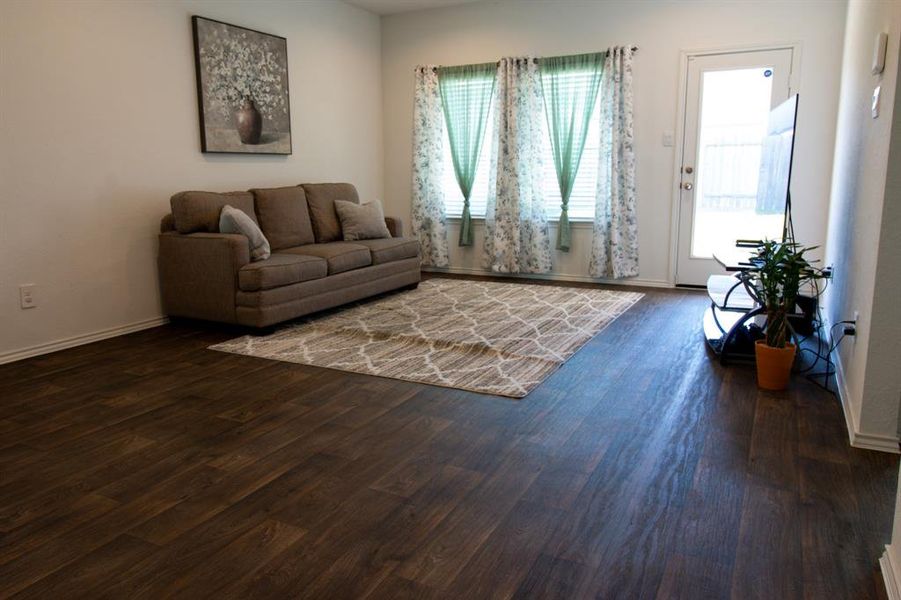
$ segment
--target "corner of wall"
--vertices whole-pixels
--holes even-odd
[[[901,439],[897,436],[888,436],[861,431],[858,422],[854,409],[853,397],[849,391],[840,353],[836,352],[834,358],[837,392],[845,419],[850,445],[857,448],[879,451],[896,454],[901,454]]]
[[[836,268],[836,278],[830,283],[827,299],[827,321],[835,323],[859,313],[854,345],[835,352],[836,378],[852,446],[898,453],[898,414],[901,379],[894,363],[897,352],[897,303],[893,302],[899,285],[893,253],[884,251],[891,242],[884,236],[898,227],[890,210],[886,219],[887,185],[892,172],[892,147],[901,152],[895,126],[901,111],[894,110],[901,97],[896,93],[899,63],[899,30],[901,26],[901,4],[849,2],[844,42],[827,245],[829,262]],[[891,32],[885,68],[881,74],[871,74],[870,67],[874,35],[887,29]],[[870,115],[870,99],[876,86],[881,86],[882,110],[878,119]]]

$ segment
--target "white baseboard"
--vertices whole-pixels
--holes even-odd
[[[851,446],[859,448],[886,452],[896,454],[901,454],[901,441],[896,435],[895,437],[868,433],[860,431],[850,404],[850,396],[845,378],[840,354],[835,352],[833,358],[836,374],[837,391],[845,418]]]
[[[888,600],[901,600],[901,570],[897,564],[892,560],[892,554],[886,545],[886,550],[880,558],[879,563],[882,573],[886,589]]]
[[[464,267],[449,267],[445,268],[433,267],[422,267],[422,271],[437,273],[505,277],[513,279],[519,278],[558,281],[583,282],[600,284],[629,285],[642,287],[669,288],[675,287],[671,282],[660,280],[633,278],[618,280],[593,278],[589,276],[560,274],[512,274],[496,273],[490,270]]]
[[[58,340],[0,354],[0,364],[5,364],[82,345],[143,330],[163,325],[169,322],[168,317],[156,317],[140,321]]]

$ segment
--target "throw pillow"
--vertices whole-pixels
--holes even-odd
[[[386,225],[382,207],[378,201],[360,205],[355,203],[341,200],[335,200],[335,208],[340,220],[344,241],[388,238],[392,237]]]
[[[270,244],[256,223],[244,212],[229,205],[225,205],[221,210],[219,224],[220,233],[233,233],[243,235],[249,239],[251,260],[255,261],[264,260],[270,257]]]

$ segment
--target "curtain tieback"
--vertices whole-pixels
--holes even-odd
[[[460,233],[458,243],[459,246],[472,246],[474,241],[474,235],[471,222],[470,201],[469,194],[464,199],[462,216],[460,228]]]

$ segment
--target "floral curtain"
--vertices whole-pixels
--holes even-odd
[[[430,66],[419,66],[415,71],[412,183],[412,232],[421,242],[422,264],[428,266],[447,267],[449,263],[445,201],[442,185],[444,169],[443,160],[444,117],[439,90],[437,68]]]
[[[609,48],[606,56],[601,89],[601,145],[592,246],[589,268],[590,276],[619,278],[638,276],[638,233],[635,200],[635,173],[633,135],[632,50],[628,47]]]
[[[529,58],[504,58],[498,63],[496,84],[497,88],[497,108],[495,112],[495,137],[492,144],[492,158],[485,223],[483,266],[499,273],[546,273],[553,269],[542,181],[543,174],[542,95],[540,74],[536,62]]]

